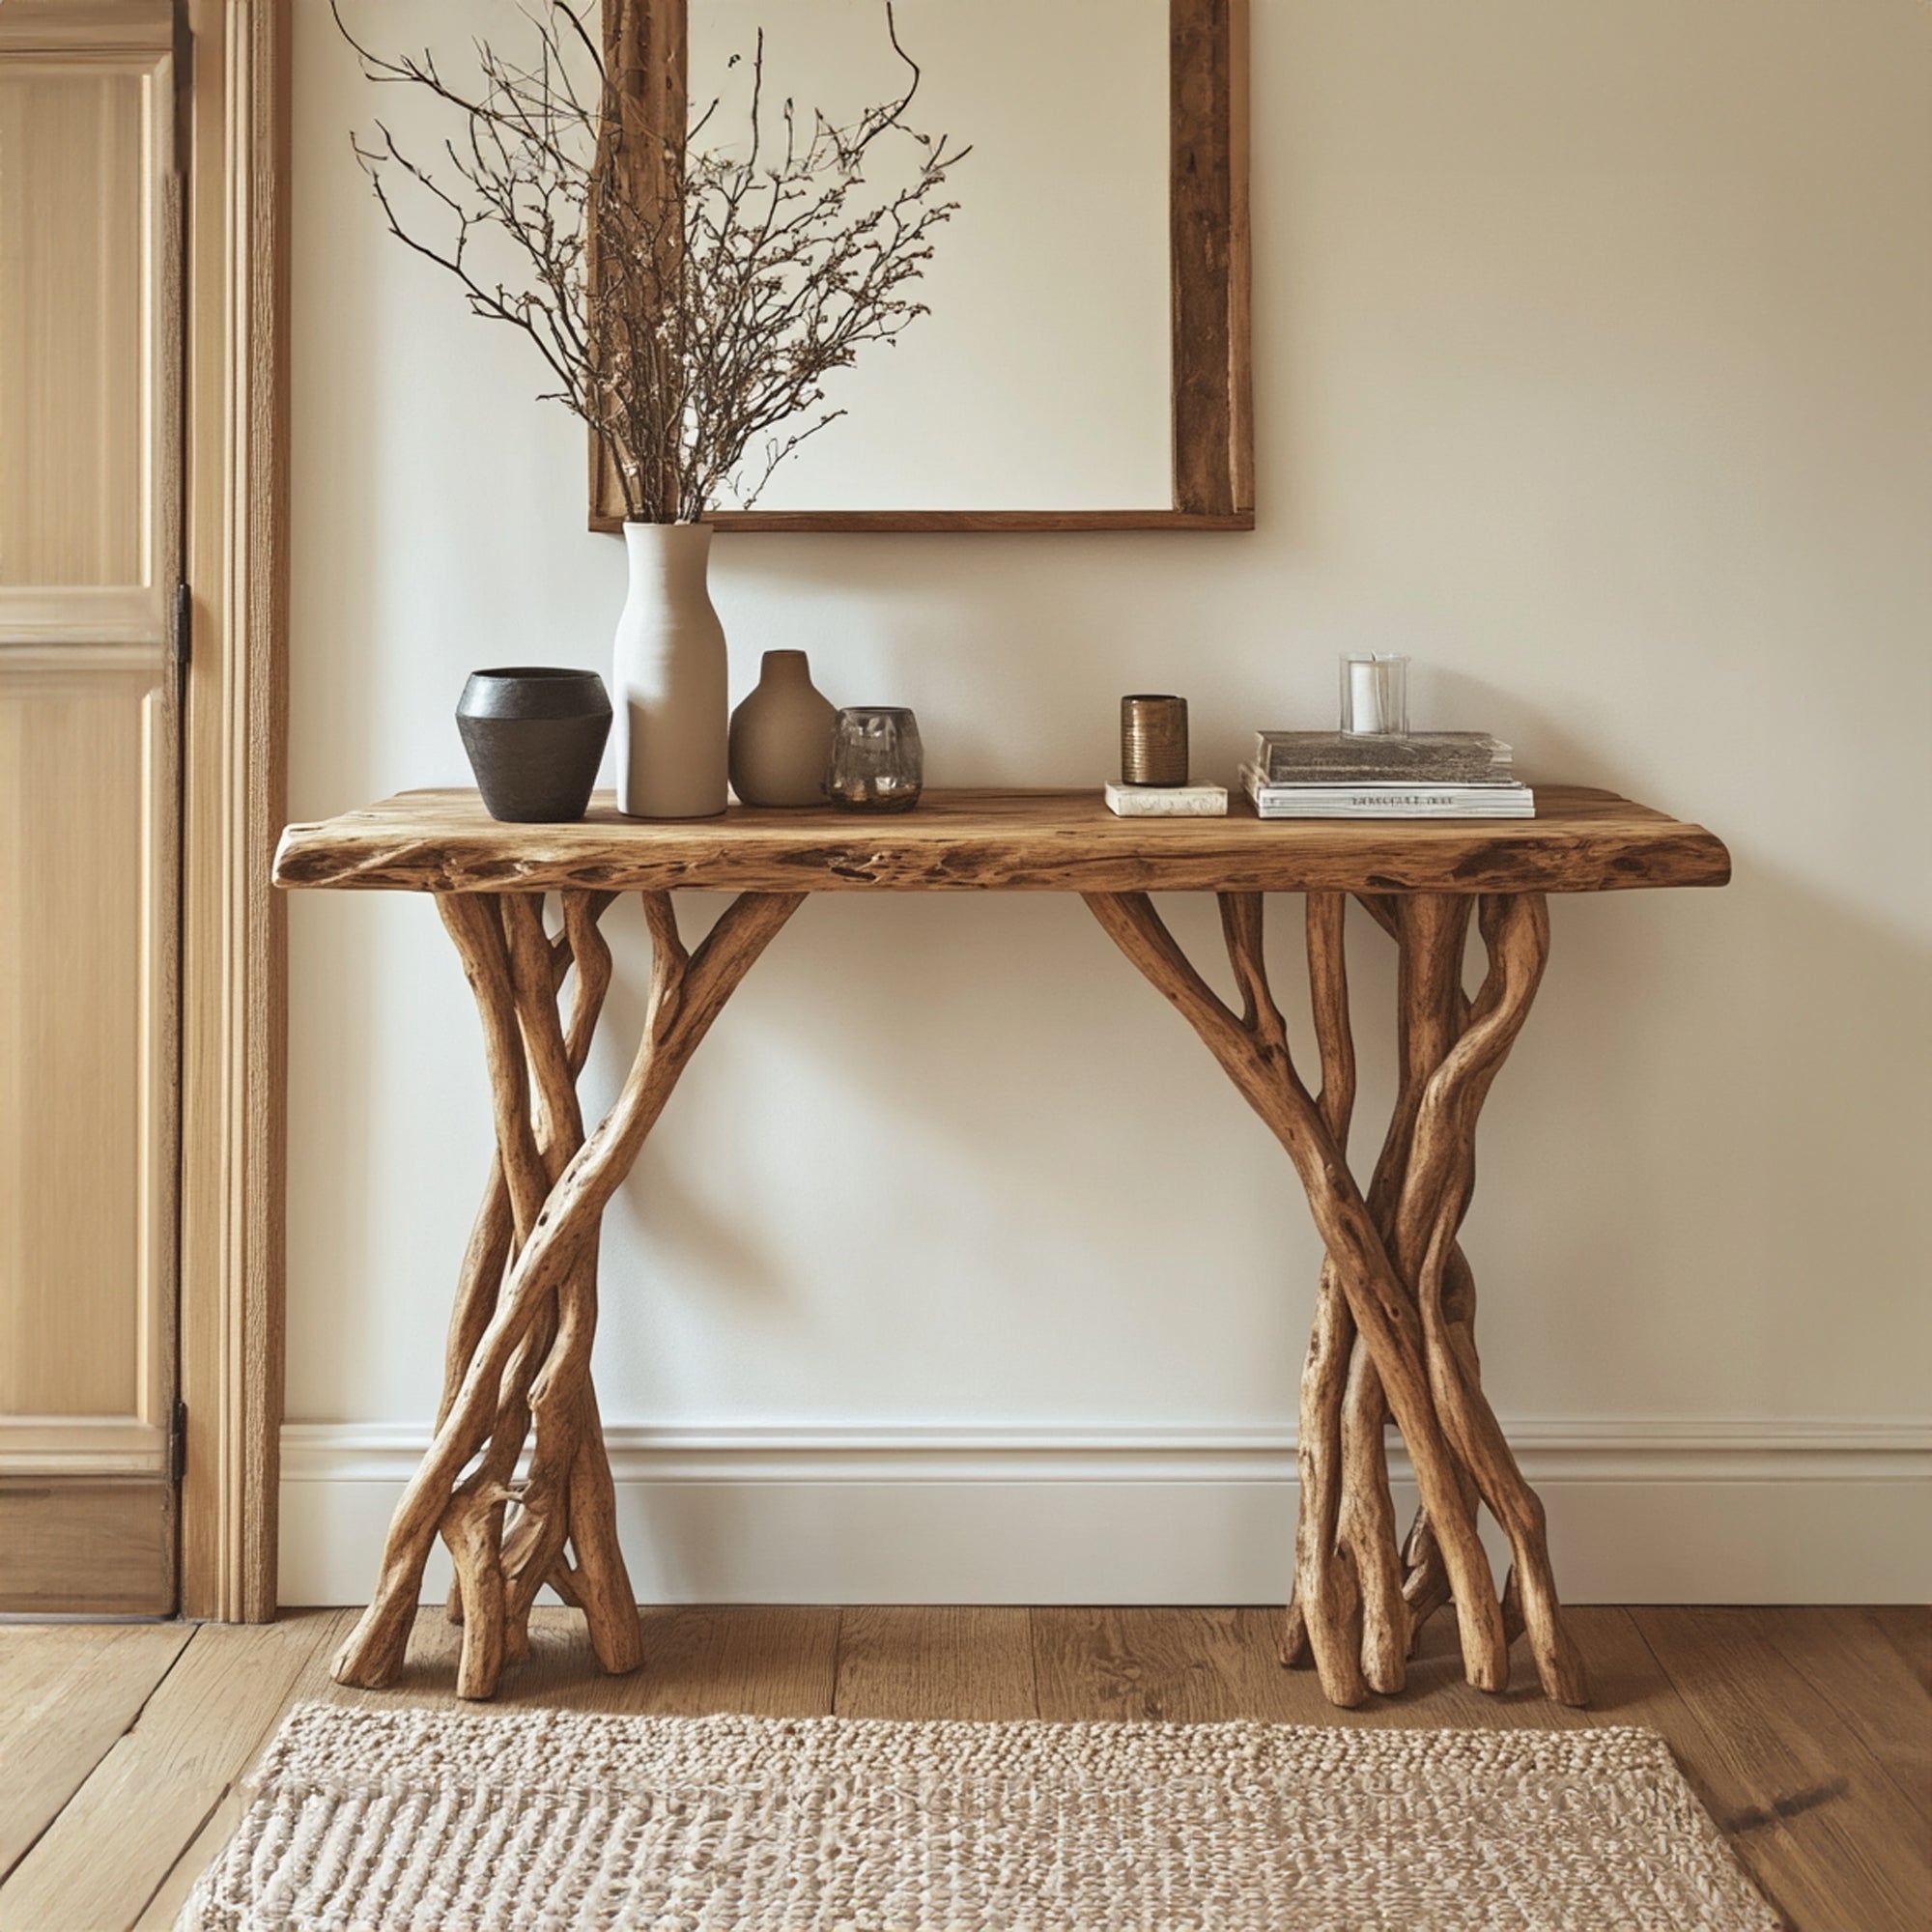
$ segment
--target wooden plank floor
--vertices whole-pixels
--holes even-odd
[[[1524,1686],[1492,1698],[1462,1684],[1449,1617],[1432,1625],[1406,1694],[1344,1713],[1326,1706],[1311,1674],[1276,1663],[1277,1614],[1244,1609],[747,1608],[648,1610],[646,1669],[625,1680],[600,1676],[570,1612],[540,1612],[532,1659],[507,1674],[501,1702],[599,1711],[975,1719],[1140,1719],[1497,1728],[1640,1722],[1662,1731],[1750,1873],[1798,1932],[1926,1932],[1932,1925],[1932,1609],[1573,1609],[1598,1701],[1588,1714],[1553,1708]],[[354,1612],[293,1612],[273,1627],[0,1627],[0,1932],[161,1932],[239,1815],[241,1780],[291,1702],[449,1705],[458,1634],[435,1611],[419,1618],[404,1681],[391,1692],[345,1691],[327,1678],[327,1660]]]

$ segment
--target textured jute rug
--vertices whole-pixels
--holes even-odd
[[[1425,1932],[1535,1927],[1537,1932],[1773,1932],[1779,1921],[1747,1884],[1656,1734],[1636,1729],[1432,1732],[1231,1724],[999,1724],[354,1711],[308,1704],[294,1711],[261,1764],[243,1824],[194,1893],[179,1924],[195,1932]]]

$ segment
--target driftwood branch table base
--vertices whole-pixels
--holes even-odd
[[[600,1220],[700,1040],[745,974],[810,892],[1028,890],[1079,892],[1107,934],[1192,1027],[1293,1164],[1326,1251],[1298,1404],[1299,1512],[1284,1662],[1311,1662],[1335,1704],[1398,1690],[1423,1621],[1453,1601],[1467,1681],[1491,1691],[1507,1687],[1512,1638],[1524,1634],[1544,1691],[1571,1705],[1586,1701],[1583,1669],[1563,1623],[1540,1501],[1523,1478],[1480,1382],[1473,1275],[1458,1238],[1473,1191],[1476,1121],[1526,1017],[1548,953],[1548,893],[1723,883],[1729,860],[1712,835],[1605,793],[1542,787],[1536,820],[1498,823],[1113,819],[1094,793],[941,793],[912,815],[885,820],[752,810],[680,825],[625,821],[601,802],[580,825],[497,825],[469,793],[419,793],[284,836],[275,870],[280,885],[432,892],[477,1002],[492,1089],[497,1151],[458,1281],[436,1435],[395,1513],[371,1604],[333,1662],[337,1681],[374,1689],[399,1672],[431,1549],[440,1535],[455,1564],[449,1613],[463,1625],[458,1692],[489,1698],[505,1664],[527,1655],[529,1610],[545,1585],[582,1611],[601,1666],[623,1673],[644,1662],[591,1376]],[[1348,1165],[1356,1065],[1343,939],[1351,903],[1398,947],[1399,1086],[1390,1121],[1365,1186]],[[643,1036],[612,1110],[586,1134],[576,1091],[612,970],[599,920],[620,890],[640,893],[653,948]],[[1264,894],[1301,893],[1315,1041],[1298,1067],[1263,954]],[[1154,909],[1151,891],[1215,891],[1240,1010],[1215,994]],[[681,940],[672,895],[679,887],[738,894],[695,952]],[[1405,1536],[1395,1517],[1385,1441],[1391,1420],[1409,1452],[1422,1507]],[[1513,1560],[1499,1591],[1477,1531],[1479,1508],[1501,1526]],[[1487,967],[1473,997],[1463,972],[1473,924]]]
[[[374,1689],[400,1669],[429,1551],[440,1533],[456,1569],[449,1613],[464,1626],[457,1689],[464,1697],[491,1697],[504,1662],[527,1656],[529,1611],[545,1584],[583,1612],[600,1664],[617,1674],[641,1662],[639,1615],[616,1534],[613,1487],[589,1372],[596,1316],[599,1222],[605,1206],[630,1169],[691,1055],[748,969],[804,895],[748,893],[737,898],[693,955],[683,948],[669,893],[643,894],[654,956],[642,1039],[614,1107],[586,1138],[575,1091],[611,976],[611,955],[597,924],[612,894],[566,891],[559,936],[547,935],[543,894],[442,895],[439,903],[479,1008],[492,1089],[497,1151],[463,1264],[447,1346],[442,1398],[432,1446],[398,1505],[373,1600],[333,1662],[336,1681]],[[566,974],[576,982],[567,1025],[557,1000]]]

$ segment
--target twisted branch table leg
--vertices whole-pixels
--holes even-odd
[[[1390,895],[1360,895],[1357,900],[1400,948],[1398,1010],[1402,1032],[1401,1083],[1389,1132],[1369,1198],[1386,1235],[1396,1188],[1400,1188],[1419,1115],[1422,1091],[1450,1041],[1461,1037],[1470,1020],[1470,1003],[1462,986],[1462,962],[1466,934],[1466,903],[1453,929],[1444,927],[1439,902]],[[1427,1619],[1450,1601],[1449,1581],[1438,1545],[1424,1509],[1418,1513],[1401,1552],[1411,1655]],[[1473,1365],[1474,1278],[1459,1245],[1451,1248],[1444,1300],[1445,1314],[1461,1332]],[[1523,1630],[1513,1576],[1505,1587],[1502,1603],[1505,1634],[1510,1641]],[[1422,1027],[1410,1024],[1416,1013],[1425,1016]]]
[[[447,895],[439,902],[478,1003],[492,1085],[498,1157],[466,1261],[448,1353],[448,1378],[434,1442],[397,1507],[373,1601],[333,1661],[336,1681],[374,1689],[401,1668],[430,1545],[440,1532],[454,1554],[464,1643],[457,1689],[466,1697],[491,1696],[503,1661],[526,1652],[529,1606],[545,1581],[583,1610],[600,1663],[617,1673],[640,1662],[639,1623],[615,1532],[614,1497],[588,1365],[595,1322],[597,1233],[603,1209],[634,1161],[690,1057],[739,981],[804,895],[745,893],[733,902],[694,954],[681,944],[669,894],[643,895],[654,953],[643,1038],[615,1105],[586,1138],[574,1090],[609,980],[609,954],[595,929],[605,895],[565,894],[562,939],[545,936],[541,895]],[[567,1035],[555,1004],[559,983],[574,963],[580,984]],[[514,1475],[533,1421],[535,1434],[527,1481],[519,1489]],[[506,1509],[520,1508],[505,1535]]]
[[[1342,1533],[1345,1484],[1342,1414],[1357,1333],[1332,1262],[1322,1267],[1315,1320],[1301,1383],[1297,1459],[1301,1500],[1296,1532],[1293,1598],[1284,1662],[1312,1647],[1330,1700],[1345,1706],[1360,1702],[1366,1690],[1360,1635],[1362,1598],[1352,1545]],[[1316,1104],[1323,1127],[1338,1150],[1346,1149],[1355,1091],[1355,1065],[1342,937],[1346,900],[1337,894],[1310,895],[1307,903],[1308,965],[1322,1084]],[[1249,942],[1254,959],[1262,956],[1258,931]]]
[[[1401,1688],[1415,1629],[1431,1610],[1454,1597],[1467,1680],[1492,1691],[1507,1686],[1510,1630],[1520,1606],[1546,1692],[1570,1704],[1585,1701],[1583,1670],[1560,1620],[1541,1504],[1522,1479],[1482,1390],[1473,1339],[1474,1282],[1456,1240],[1473,1188],[1475,1125],[1484,1097],[1523,1023],[1547,955],[1548,919],[1540,895],[1485,897],[1480,920],[1490,963],[1483,989],[1471,1003],[1460,979],[1471,901],[1458,895],[1385,895],[1362,901],[1401,946],[1401,1085],[1390,1127],[1365,1196],[1347,1166],[1346,1146],[1354,1090],[1340,894],[1310,894],[1307,910],[1311,989],[1321,1072],[1321,1096],[1312,1098],[1297,1073],[1264,971],[1260,895],[1222,894],[1223,929],[1243,1009],[1237,1016],[1200,978],[1144,895],[1094,894],[1087,900],[1108,934],[1196,1031],[1294,1162],[1327,1252],[1301,1391],[1301,1507],[1285,1658],[1311,1654],[1326,1694],[1339,1705]],[[1424,1506],[1405,1548],[1398,1548],[1382,1431],[1391,1413],[1407,1446]],[[1516,1560],[1501,1600],[1475,1527],[1479,1502],[1502,1523]]]
[[[490,1175],[466,1254],[446,1346],[444,1382],[436,1427],[443,1423],[498,1296],[512,1246],[513,1217],[501,1155],[493,1151]],[[611,975],[611,953],[597,924],[616,895],[572,892],[561,895],[565,929],[548,945],[547,998],[554,1001],[567,975],[576,974],[567,1048],[572,1081],[582,1071]],[[513,1469],[522,1450],[524,1407],[516,1403],[507,1420],[514,1438],[508,1463]],[[463,1579],[460,1570],[451,1586],[447,1612],[454,1623],[463,1621]],[[494,1510],[494,1534],[500,1538],[503,1504]],[[515,1628],[509,1636],[509,1655],[522,1654]]]

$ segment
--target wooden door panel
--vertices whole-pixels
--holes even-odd
[[[181,243],[172,57],[149,19],[38,5],[0,20],[0,1612],[165,1612],[174,1603],[178,1047],[179,705],[168,621],[180,567]]]
[[[161,1023],[171,1009],[171,853],[154,849],[169,810],[172,717],[153,675],[92,669],[12,672],[0,660],[0,1416],[134,1418],[157,1430],[165,1423],[169,1227],[160,1223],[171,1208],[171,1046]]]
[[[143,446],[147,291],[152,277],[147,198],[139,193],[153,143],[147,75],[121,68],[39,59],[0,67],[0,442],[9,478],[25,484],[0,492],[0,585],[128,585],[148,576],[143,530],[152,495]]]
[[[173,1609],[174,1487],[164,1479],[119,1481],[93,1478],[56,1482],[0,1477],[0,1544],[7,1553],[0,1567],[0,1608],[13,1615],[156,1616]]]

